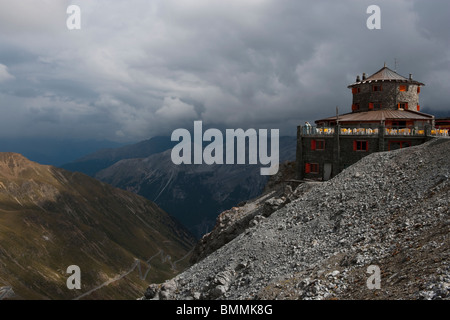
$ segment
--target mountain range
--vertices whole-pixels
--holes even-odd
[[[2,137],[0,140],[0,152],[12,152],[21,154],[31,160],[41,164],[49,165],[60,166],[91,153],[108,148],[116,149],[124,145],[116,142],[108,141],[84,140],[49,138],[35,137],[31,138],[19,137]]]
[[[136,143],[115,148],[109,148],[101,149],[86,155],[72,162],[61,165],[61,168],[71,171],[78,171],[94,177],[96,173],[106,168],[123,159],[144,158],[167,150],[173,147],[177,143],[171,141],[170,137],[164,136],[156,136],[156,137]]]
[[[176,165],[171,161],[171,149],[175,143],[170,141],[170,137],[156,137],[140,143],[116,149],[109,149],[97,152],[62,167],[69,170],[83,172],[116,187],[139,194],[154,202],[178,220],[199,238],[212,228],[219,213],[242,202],[260,195],[268,180],[268,176],[260,176],[260,165],[216,165],[188,165],[184,164]],[[296,137],[280,137],[279,144],[280,162],[295,159]]]

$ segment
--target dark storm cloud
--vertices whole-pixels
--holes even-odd
[[[342,113],[350,111],[351,95],[346,86],[355,80],[357,74],[376,72],[386,62],[392,69],[396,58],[398,72],[406,77],[411,72],[416,79],[427,84],[421,94],[421,106],[443,110],[448,108],[449,50],[447,13],[450,6],[444,1],[378,1],[381,11],[381,30],[368,30],[366,9],[373,1],[223,0],[105,1],[78,1],[82,11],[82,30],[70,31],[65,27],[66,9],[71,1],[0,1],[0,91],[0,106],[4,114],[0,120],[0,135],[13,131],[25,135],[66,135],[70,137],[108,139],[127,141],[143,139],[159,134],[169,134],[177,127],[192,127],[193,120],[203,120],[205,124],[225,128],[279,128],[285,133],[294,134],[296,125],[322,117],[334,115],[337,105]]]

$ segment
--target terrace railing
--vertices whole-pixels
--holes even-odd
[[[435,129],[431,130],[431,135],[434,136],[449,137],[449,129]]]
[[[420,129],[412,127],[407,128],[384,128],[384,134],[390,136],[396,135],[407,136],[425,136],[425,129]],[[302,135],[331,135],[335,134],[335,127],[328,127],[306,126],[302,126]],[[340,135],[379,135],[379,128],[344,128],[340,127]],[[429,135],[434,136],[449,136],[449,129],[432,129]]]

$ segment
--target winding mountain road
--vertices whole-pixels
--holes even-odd
[[[159,255],[163,263],[168,262],[171,266],[171,270],[176,270],[176,263],[186,258],[193,250],[189,251],[186,255],[179,259],[174,262],[171,261],[171,255],[165,255],[163,250],[161,248],[158,252],[144,262],[149,265],[146,271],[143,274],[141,264],[141,260],[137,259],[136,258],[129,270],[97,286],[83,294],[73,299],[74,300],[78,300],[86,296],[87,296],[103,287],[104,287],[112,283],[122,279],[131,273],[137,268],[139,273],[140,280],[145,280],[147,277],[151,269],[151,265],[149,264],[153,259]],[[0,292],[0,298],[1,296],[1,290]]]
[[[5,287],[0,287],[0,300],[4,300],[2,299],[6,298],[11,295],[14,295],[14,291],[13,291],[12,287],[8,286],[3,286]]]

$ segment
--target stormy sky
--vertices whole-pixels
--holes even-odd
[[[56,1],[52,0],[0,0],[0,137],[55,137],[77,139],[103,139],[121,142],[144,140],[156,135],[170,135],[175,128],[192,128],[194,120],[203,120],[204,126],[222,128],[277,128],[284,134],[294,135],[296,125],[335,114],[336,105],[342,113],[350,111],[351,93],[347,85],[355,81],[356,75],[365,72],[369,75],[380,69],[384,63],[406,77],[412,72],[414,79],[425,83],[420,98],[421,107],[440,111],[449,110],[450,56],[450,42],[449,1],[376,1],[336,0],[322,1],[279,0],[100,0]],[[381,7],[381,30],[370,30],[366,27],[367,7],[373,3]],[[81,30],[67,30],[67,6],[75,4],[81,8]]]

